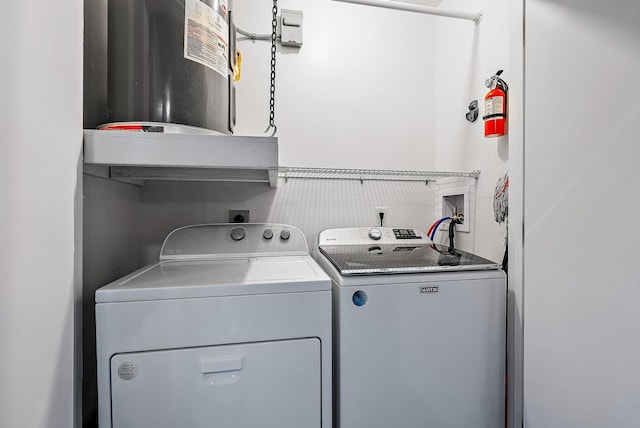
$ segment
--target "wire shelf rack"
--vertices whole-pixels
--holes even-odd
[[[315,179],[326,180],[358,180],[362,182],[366,180],[391,181],[422,181],[426,182],[441,178],[459,177],[464,178],[472,178],[477,179],[480,174],[480,170],[475,170],[470,172],[452,171],[426,171],[392,170],[354,169],[324,168],[292,167],[280,167],[278,170],[278,176],[286,180],[290,178]]]

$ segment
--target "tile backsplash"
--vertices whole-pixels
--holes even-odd
[[[141,191],[140,215],[141,235],[141,256],[143,264],[149,263],[156,259],[163,239],[173,229],[190,224],[228,222],[228,210],[249,210],[251,223],[273,222],[294,225],[304,232],[311,250],[317,248],[317,234],[323,229],[341,227],[374,226],[380,223],[376,207],[386,207],[384,226],[415,227],[425,231],[436,218],[437,195],[438,187],[435,181],[426,182],[330,179],[286,178],[280,177],[276,189],[254,184],[235,184],[152,186],[143,187]]]

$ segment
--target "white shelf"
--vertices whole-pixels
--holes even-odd
[[[327,180],[331,179],[364,181],[369,180],[394,181],[424,181],[426,182],[440,178],[456,177],[471,178],[477,179],[481,173],[478,169],[470,172],[454,171],[423,171],[389,170],[353,169],[323,168],[285,167],[279,168],[279,176],[285,178],[322,179]]]
[[[459,177],[478,178],[480,171],[463,172],[453,171],[417,171],[321,168],[278,167],[278,143],[276,137],[257,137],[117,131],[84,130],[84,165],[85,173],[143,185],[154,182],[170,181],[213,182],[264,182],[276,188],[278,176],[283,178],[360,180],[409,181],[425,181],[448,177]]]
[[[109,177],[126,181],[145,183],[151,180],[261,182],[269,183],[271,187],[276,187],[278,172],[278,145],[276,137],[253,137],[218,135],[205,135],[89,130],[84,130],[84,157],[85,171],[92,172],[97,167],[108,167]]]

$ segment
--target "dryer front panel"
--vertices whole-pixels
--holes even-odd
[[[321,426],[321,366],[320,341],[316,338],[133,353],[117,354],[111,360],[112,416],[113,428],[170,427],[222,427],[229,428],[266,427],[292,428]]]

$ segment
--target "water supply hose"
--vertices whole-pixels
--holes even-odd
[[[452,220],[452,218],[448,216],[440,219],[435,222],[434,223],[430,228],[428,232],[430,236],[431,241],[433,241],[437,230],[441,223],[448,220]]]

